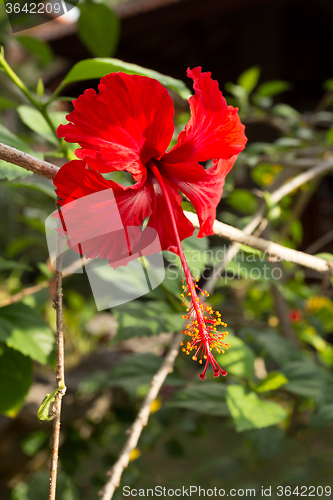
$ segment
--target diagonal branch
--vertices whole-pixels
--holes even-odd
[[[273,203],[277,203],[285,196],[301,186],[305,183],[310,181],[332,170],[333,168],[333,157],[329,159],[321,162],[314,167],[294,177],[271,193],[271,200]],[[224,257],[224,261],[219,265],[214,274],[209,280],[206,287],[207,291],[210,293],[212,292],[216,283],[221,276],[221,273],[228,263],[235,257],[239,250],[238,244],[232,244],[229,248]],[[242,231],[247,235],[251,235],[260,224],[263,221],[266,209],[266,204],[263,203],[257,211],[248,225]]]
[[[60,169],[56,166],[45,161],[32,156],[27,153],[20,151],[15,148],[9,146],[2,143],[0,143],[0,159],[10,163],[14,164],[23,168],[27,170],[43,176],[52,180]]]
[[[245,232],[216,220],[214,223],[213,228],[215,235],[226,238],[235,242],[245,244],[254,248],[260,250],[266,254],[268,258],[276,257],[280,260],[291,262],[313,269],[317,271],[331,275],[333,274],[333,264],[321,258],[317,257],[292,249],[288,248],[265,239],[246,234]],[[185,212],[186,217],[190,220],[195,227],[199,228],[199,221],[197,215],[191,212]]]
[[[119,485],[123,471],[128,465],[131,453],[137,444],[143,429],[147,424],[150,412],[151,405],[156,398],[163,383],[169,373],[173,371],[173,366],[179,351],[179,347],[182,336],[179,332],[174,337],[166,357],[157,373],[153,377],[149,391],[143,402],[139,412],[129,432],[129,436],[120,454],[118,459],[107,474],[110,477],[100,494],[102,500],[111,500],[115,490]]]

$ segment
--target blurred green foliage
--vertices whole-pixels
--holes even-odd
[[[199,382],[197,375],[199,367],[185,356],[180,355],[159,396],[158,411],[152,415],[139,443],[141,457],[131,463],[123,476],[122,484],[149,488],[158,483],[172,487],[196,483],[226,488],[286,484],[330,484],[333,449],[330,441],[333,417],[333,303],[330,282],[307,279],[305,272],[294,264],[268,262],[266,255],[243,245],[240,253],[226,268],[209,300],[231,326],[228,352],[217,356],[221,366],[229,371],[227,378]],[[87,358],[103,350],[118,353],[116,366],[83,375],[71,395],[82,409],[64,423],[58,494],[60,500],[94,499],[105,481],[105,473],[115,460],[152,378],[160,366],[166,345],[158,344],[158,352],[142,352],[149,339],[182,328],[180,297],[180,262],[176,255],[164,252],[167,278],[159,288],[139,299],[101,314],[96,311],[87,279],[77,275],[66,278],[64,285],[64,314],[67,367],[79,366]],[[52,183],[32,175],[19,167],[0,161],[0,205],[2,213],[0,264],[0,364],[1,382],[0,411],[15,419],[34,380],[39,377],[49,377],[54,367],[54,312],[52,305],[54,272],[49,262],[43,228],[45,219],[54,209],[54,193]],[[308,151],[315,148],[312,159],[320,161],[333,143],[333,115],[330,100],[325,111],[303,114],[281,101],[281,94],[291,89],[291,83],[280,80],[260,82],[260,68],[255,66],[242,74],[236,82],[226,84],[228,103],[239,106],[244,123],[265,123],[275,128],[279,137],[273,142],[252,142],[241,155],[227,179],[218,219],[242,229],[249,222],[262,200],[266,200],[270,239],[296,249],[302,244],[303,230],[300,213],[295,212],[295,202],[302,193],[311,193],[312,186],[306,185],[271,206],[269,191],[285,178],[290,164],[306,157]],[[65,91],[75,82],[99,78],[115,70],[155,78],[184,99],[191,93],[183,82],[151,70],[111,58],[115,51],[119,32],[118,20],[106,4],[90,2],[80,3],[79,36],[95,58],[81,61],[71,69],[53,95],[41,82],[44,68],[54,63],[49,45],[27,37],[18,37],[16,41],[28,54],[26,65],[14,68],[40,104],[39,109],[23,100],[8,82],[1,99],[0,141],[41,158],[74,158],[74,149],[61,143],[53,131],[65,119]],[[184,241],[184,250],[191,269],[204,288],[208,276],[224,258],[227,243],[216,238],[198,239],[194,236]],[[47,491],[48,474],[44,469],[23,476],[18,470],[12,480],[11,500],[43,500]],[[21,452],[29,461],[49,450],[48,427],[28,431],[21,441]],[[30,285],[41,285],[39,291],[8,305],[10,298]],[[189,114],[181,112],[176,118],[176,136],[184,127]],[[278,290],[284,305],[284,317],[277,311],[273,288]],[[332,80],[324,83],[326,92],[332,92]],[[49,407],[43,407],[42,418],[49,418]],[[332,254],[322,253],[320,257],[332,260]],[[113,29],[100,29],[101,22]],[[40,110],[47,110],[48,123]],[[114,498],[123,498],[119,489]],[[192,208],[184,199],[184,208]],[[287,336],[283,320],[288,324]]]

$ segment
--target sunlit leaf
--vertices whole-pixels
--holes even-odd
[[[60,88],[64,88],[67,84],[84,80],[99,79],[108,74],[114,72],[123,72],[129,74],[136,74],[146,76],[157,80],[163,85],[173,90],[181,96],[182,98],[187,99],[191,96],[191,93],[185,84],[181,81],[153,70],[112,58],[97,58],[93,59],[88,59],[81,61],[74,65],[65,78]]]
[[[53,420],[54,416],[53,412],[52,414],[52,409],[55,402],[56,397],[59,391],[59,387],[51,394],[47,394],[43,400],[37,412],[37,417],[40,422]]]
[[[51,128],[39,111],[34,108],[24,105],[20,105],[17,110],[19,114],[21,119],[26,126],[39,135],[54,145],[58,147],[59,142]],[[66,123],[66,117],[65,119],[67,113],[63,112],[50,112],[49,116],[55,128],[56,128],[62,123]]]
[[[237,81],[237,84],[242,87],[248,92],[246,93],[251,93],[252,91],[256,86],[259,80],[260,74],[260,68],[257,66],[253,66],[244,72],[240,75]]]
[[[279,405],[273,402],[261,400],[254,392],[249,392],[239,385],[229,385],[227,388],[227,392],[226,401],[235,424],[237,433],[246,430],[267,427],[278,423],[284,420],[287,416],[287,411]]]
[[[8,346],[41,363],[46,364],[51,362],[50,358],[55,342],[54,336],[50,329],[42,317],[34,310],[25,304],[19,302],[0,308],[0,341],[5,342]]]
[[[256,389],[257,392],[265,392],[278,389],[279,388],[285,384],[288,383],[288,379],[280,372],[274,371],[276,372],[270,372],[265,379],[261,380],[257,386]]]

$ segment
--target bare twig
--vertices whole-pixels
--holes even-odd
[[[213,227],[215,235],[250,246],[263,252],[270,258],[275,257],[279,260],[283,260],[294,263],[331,275],[333,274],[333,269],[329,262],[323,259],[292,249],[283,246],[264,239],[249,235],[238,229],[218,221],[215,221]],[[197,215],[191,212],[185,212],[186,217],[190,220],[195,227],[199,227],[199,221]]]
[[[50,179],[54,178],[59,169],[60,168],[47,162],[34,157],[28,154],[11,147],[4,144],[0,143],[0,159],[5,161],[19,166],[25,169]]]
[[[45,288],[49,286],[50,282],[55,278],[53,276],[51,279],[35,285],[24,289],[17,293],[5,299],[0,302],[0,307],[3,307],[17,302],[21,300],[25,297],[36,293]]]
[[[333,158],[327,159],[329,160],[324,161],[312,168],[294,177],[271,193],[271,200],[273,203],[277,203],[285,196],[298,188],[304,184],[333,169]],[[236,255],[238,253],[239,249],[238,245],[234,243],[229,248],[225,255],[223,260],[212,277],[209,280],[206,286],[207,291],[211,293],[223,270]],[[257,211],[250,222],[250,223],[241,231],[247,235],[251,235],[262,221],[266,210],[266,205],[263,203]]]
[[[176,358],[179,351],[179,347],[182,336],[179,332],[175,335],[168,352],[160,368],[151,381],[151,385],[148,393],[142,404],[139,412],[129,432],[129,436],[123,448],[117,461],[110,470],[108,474],[110,477],[100,494],[102,500],[111,500],[115,490],[119,485],[123,471],[128,465],[131,453],[136,446],[143,429],[147,424],[150,412],[151,405],[156,398],[163,383],[169,373],[173,371],[173,366]]]
[[[242,231],[217,221],[214,222],[214,227],[215,234],[237,242],[246,244],[280,258],[284,260],[288,260],[316,270],[320,272],[331,274],[331,266],[327,261],[281,246],[270,241],[250,236],[259,225],[262,224],[266,208],[263,203],[251,221]],[[333,168],[333,158],[324,161],[312,168],[294,177],[271,193],[271,199],[273,203],[277,203],[285,196],[304,184],[329,171]],[[12,162],[29,170],[32,170],[41,175],[51,178],[55,176],[59,168],[51,164],[44,162],[24,153],[25,162],[21,163],[16,161],[16,156],[13,161],[13,153],[21,153],[20,151],[5,145],[0,145],[0,157],[6,161]],[[238,244],[230,246],[218,271],[221,271],[232,259],[237,253],[239,249]],[[186,211],[187,216],[196,227],[198,227],[198,220],[196,215]],[[45,164],[51,169],[40,168],[36,168],[36,161]],[[210,280],[210,288],[217,281],[218,276],[216,271],[215,278]]]
[[[36,293],[40,291],[45,288],[49,287],[51,283],[56,278],[53,276],[47,280],[33,286],[28,287],[13,295],[1,301],[0,302],[0,308],[19,301],[25,297]],[[74,272],[82,267],[82,259],[80,258],[74,262],[64,269],[63,268],[62,277],[65,278],[73,274]],[[91,260],[89,259],[85,259],[85,264]]]
[[[50,480],[48,500],[55,500],[58,463],[59,444],[60,438],[61,410],[62,398],[66,392],[64,368],[64,351],[63,328],[62,288],[62,235],[58,233],[57,240],[57,256],[56,287],[55,292],[54,307],[56,311],[56,328],[57,360],[56,379],[59,390],[56,396],[53,408],[53,410],[55,417],[53,423],[52,450],[51,455]]]

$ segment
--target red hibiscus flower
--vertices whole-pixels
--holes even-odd
[[[167,90],[158,81],[141,76],[113,73],[102,78],[98,94],[92,89],[87,90],[74,103],[75,110],[66,117],[71,123],[58,127],[58,135],[67,141],[80,144],[75,154],[81,159],[70,162],[62,167],[54,180],[58,195],[63,205],[88,195],[111,188],[124,227],[142,226],[144,220],[149,217],[148,226],[156,230],[163,250],[167,249],[179,254],[184,270],[184,294],[190,301],[185,317],[188,321],[185,332],[192,338],[184,348],[187,353],[195,349],[194,359],[207,359],[201,379],[205,377],[208,361],[212,364],[215,376],[227,374],[219,367],[210,349],[221,350],[228,345],[222,343],[225,334],[216,332],[216,326],[222,323],[218,315],[198,299],[197,294],[198,287],[188,268],[180,241],[192,235],[195,228],[182,212],[180,191],[189,199],[197,212],[200,223],[199,237],[212,234],[217,205],[220,201],[226,176],[247,141],[236,109],[227,105],[216,81],[212,80],[210,73],[202,73],[200,67],[186,72],[193,79],[195,94],[189,100],[191,117],[175,146],[166,153],[174,132],[173,118],[174,112],[172,100]],[[115,245],[105,236],[102,240],[95,239],[87,253],[88,257],[114,258]],[[136,183],[128,188],[104,178],[102,174],[118,170],[129,172]],[[104,203],[101,207],[101,224],[108,218]],[[213,158],[213,166],[206,170],[199,162],[205,162]]]

